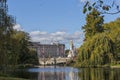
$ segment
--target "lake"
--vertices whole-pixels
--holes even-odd
[[[42,67],[32,68],[20,70],[18,70],[12,74],[16,75],[15,76],[28,79],[33,80],[120,80],[120,69],[118,68],[119,69],[115,68],[117,69],[113,68],[115,69],[107,68],[80,68],[80,69],[69,67],[62,67],[56,66],[58,67],[50,66],[40,66]]]

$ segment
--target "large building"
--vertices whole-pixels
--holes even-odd
[[[59,57],[64,57],[65,55],[65,46],[66,45],[57,43],[49,44],[44,44],[36,43],[32,43],[33,47],[35,47],[37,51],[38,57],[41,58],[46,58]]]

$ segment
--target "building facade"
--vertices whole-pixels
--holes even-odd
[[[64,57],[65,55],[65,45],[63,44],[57,44],[59,43],[53,44],[44,44],[36,43],[32,43],[33,47],[35,47],[37,51],[38,57],[41,58],[46,58],[59,57]]]

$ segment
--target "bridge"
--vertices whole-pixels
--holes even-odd
[[[32,48],[35,48],[37,52],[39,63],[39,64],[44,65],[51,65],[58,64],[62,64],[70,62],[75,55],[75,50],[72,40],[70,43],[70,49],[69,53],[67,57],[65,57],[65,44],[56,43],[50,44],[41,44],[36,42],[32,42],[30,43]]]
[[[42,65],[47,65],[60,64],[64,64],[65,62],[65,64],[73,59],[66,57],[59,57],[57,58],[39,58],[39,63]]]

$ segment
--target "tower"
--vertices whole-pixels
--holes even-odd
[[[70,42],[70,50],[73,50],[74,47],[72,39]]]
[[[74,45],[72,39],[70,42],[70,50],[68,56],[69,57],[74,57],[75,56],[74,51],[75,53],[74,49]]]

